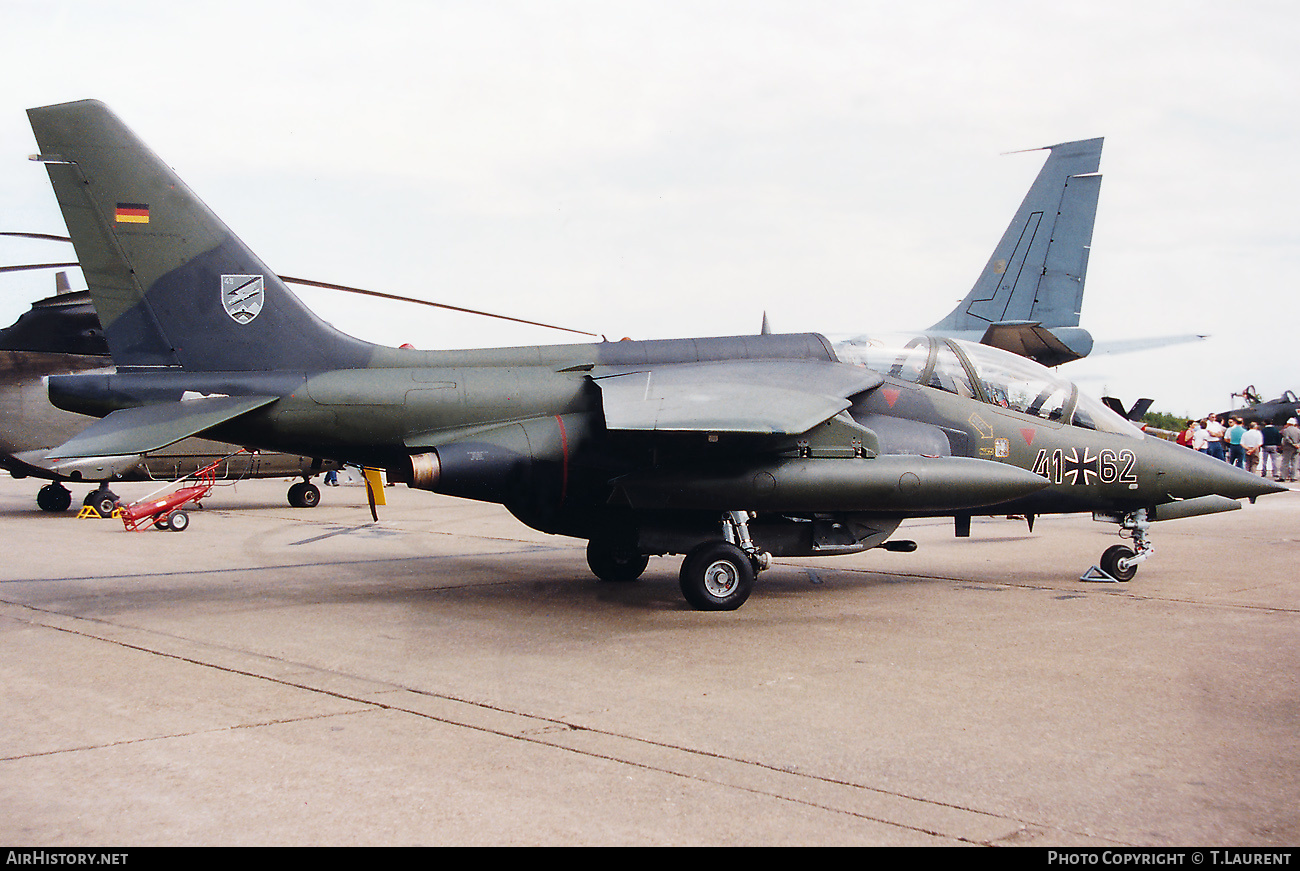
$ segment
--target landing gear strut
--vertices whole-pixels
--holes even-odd
[[[724,514],[722,524],[724,540],[706,542],[695,547],[683,561],[679,577],[680,586],[684,597],[696,610],[734,610],[740,607],[750,595],[756,575],[770,566],[770,555],[759,550],[752,540],[747,525],[752,516],[747,512],[731,511]]]

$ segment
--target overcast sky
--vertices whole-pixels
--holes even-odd
[[[1300,387],[1297,294],[1300,6],[1281,2],[847,2],[593,2],[278,2],[190,4],[171,2],[6,4],[0,77],[0,230],[65,231],[43,168],[24,159],[35,150],[25,108],[90,97],[106,101],[275,271],[548,321],[620,339],[755,333],[766,310],[776,330],[837,332],[927,328],[968,291],[1046,155],[1007,152],[1104,135],[1101,198],[1081,323],[1100,341],[1159,334],[1210,333],[1209,341],[1162,351],[1091,359],[1062,367],[1090,393],[1155,397],[1157,410],[1196,414],[1225,407],[1232,392],[1252,383],[1269,396]],[[314,290],[303,298],[336,326],[367,340],[429,348],[569,342],[567,335]],[[0,323],[8,324],[53,287],[52,275],[0,275]],[[74,259],[70,246],[0,239],[0,262]]]

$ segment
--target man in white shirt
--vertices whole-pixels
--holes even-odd
[[[1263,434],[1258,421],[1252,421],[1240,438],[1240,443],[1244,456],[1245,467],[1248,472],[1255,473],[1259,466],[1263,442]]]
[[[1226,429],[1218,420],[1217,414],[1210,414],[1207,418],[1206,428],[1208,436],[1207,451],[1208,455],[1220,460],[1226,460],[1223,440]]]
[[[1192,444],[1192,448],[1197,451],[1203,453],[1207,453],[1207,446],[1209,438],[1205,420],[1201,420],[1197,424],[1193,433]]]

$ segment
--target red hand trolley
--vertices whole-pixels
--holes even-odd
[[[192,475],[167,485],[169,487],[183,482],[188,478],[194,478],[194,484],[176,490],[168,495],[156,498],[158,491],[142,500],[121,506],[120,516],[127,531],[142,531],[151,525],[157,529],[181,532],[189,527],[189,516],[181,507],[191,502],[196,503],[210,494],[215,484],[215,469],[230,458],[226,457],[207,466]]]

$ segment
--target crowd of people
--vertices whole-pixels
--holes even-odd
[[[1300,451],[1300,426],[1295,418],[1291,418],[1281,428],[1270,422],[1252,421],[1248,423],[1237,417],[1228,417],[1221,422],[1218,415],[1211,414],[1199,421],[1188,420],[1185,428],[1174,440],[1179,444],[1250,471],[1279,482],[1296,482],[1297,455]]]

